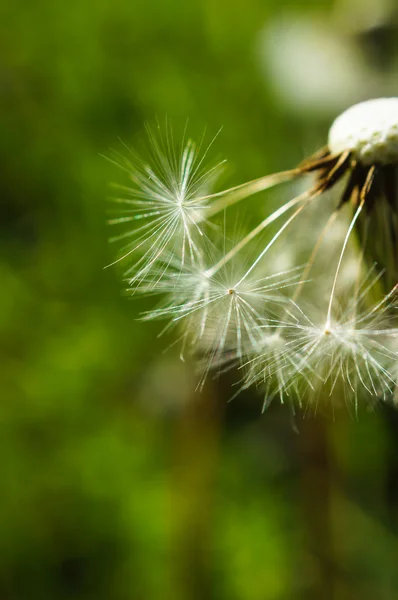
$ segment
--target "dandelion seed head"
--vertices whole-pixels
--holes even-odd
[[[337,117],[330,129],[328,143],[331,154],[339,154],[348,150],[363,165],[381,164],[386,165],[398,162],[398,98],[380,98],[359,103],[351,107]]]
[[[126,242],[119,259],[132,258],[125,274],[132,293],[160,294],[161,304],[142,315],[144,319],[166,319],[167,323],[159,335],[176,326],[181,331],[182,359],[186,351],[197,355],[202,367],[201,387],[210,369],[220,372],[234,366],[241,366],[241,390],[253,385],[264,390],[264,407],[276,396],[303,404],[329,397],[331,407],[342,398],[356,407],[364,394],[373,401],[391,399],[396,385],[398,369],[397,285],[384,297],[381,279],[386,272],[391,280],[384,290],[397,281],[395,264],[397,255],[396,216],[398,163],[398,98],[382,98],[353,106],[337,118],[330,129],[329,143],[294,169],[264,177],[215,193],[209,187],[217,172],[217,165],[211,169],[203,167],[208,148],[200,153],[192,142],[186,141],[176,150],[169,130],[164,139],[152,136],[152,162],[134,164],[126,160],[123,166],[133,182],[133,188],[124,188],[125,197],[117,200],[122,209],[113,224],[131,228],[115,238]],[[226,224],[225,210],[241,200],[284,181],[296,180],[309,172],[317,175],[310,187],[267,216],[253,230],[231,239]],[[317,228],[313,225],[318,198],[337,187],[340,201],[327,209],[329,215],[304,266],[292,266],[301,255],[290,239],[280,242],[287,229],[305,231],[306,240],[317,236]],[[373,266],[362,282],[362,269],[366,261],[370,238],[376,242],[378,255],[372,256]],[[208,220],[224,212],[224,225]],[[345,210],[350,216],[350,222],[338,218]],[[300,227],[300,215],[308,219],[307,227]],[[274,231],[274,223],[283,217],[283,223]],[[329,272],[337,251],[336,267]],[[325,274],[331,280],[322,285]],[[359,243],[352,238],[357,230]]]

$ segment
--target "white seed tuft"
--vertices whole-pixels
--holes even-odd
[[[339,116],[333,123],[329,132],[328,144],[331,154],[337,154],[350,150],[356,159],[364,165],[383,164],[389,164],[398,162],[398,98],[381,98],[363,102],[351,107]]]

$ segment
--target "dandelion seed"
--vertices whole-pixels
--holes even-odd
[[[198,147],[190,140],[183,140],[180,148],[176,148],[170,127],[163,136],[160,130],[156,136],[148,127],[148,133],[151,144],[152,164],[144,162],[134,155],[132,161],[119,155],[117,164],[125,170],[133,183],[133,187],[120,187],[125,197],[113,199],[123,207],[109,224],[122,226],[124,231],[113,237],[110,241],[127,241],[116,262],[132,257],[134,262],[126,271],[126,275],[132,283],[148,276],[155,264],[158,269],[160,259],[167,255],[178,255],[183,265],[188,258],[193,263],[200,252],[199,241],[205,234],[203,226],[205,219],[204,212],[209,203],[206,195],[220,172],[223,161],[209,167],[204,166],[207,155],[214,140],[202,151],[203,141]],[[139,225],[125,231],[127,225]]]
[[[286,342],[286,351],[302,358],[296,364],[295,371],[291,377],[292,385],[297,386],[298,379],[302,378],[306,391],[304,395],[309,398],[309,383],[312,391],[313,402],[317,403],[321,394],[325,397],[325,390],[331,397],[337,390],[344,396],[348,405],[353,403],[357,411],[359,398],[365,394],[372,401],[391,399],[395,386],[394,374],[398,357],[398,330],[393,310],[397,301],[397,285],[382,300],[368,307],[370,289],[374,287],[382,274],[378,274],[370,283],[365,279],[363,285],[357,289],[356,295],[338,305],[334,303],[332,313],[327,308],[324,314],[310,316],[314,311],[314,307],[305,311],[296,304],[294,309],[289,313],[290,319],[281,326]]]
[[[280,306],[286,304],[288,298],[282,293],[295,285],[300,277],[297,269],[285,272],[266,275],[259,270],[252,270],[250,276],[243,280],[241,276],[243,269],[239,270],[235,262],[233,269],[229,268],[221,269],[209,277],[209,287],[207,296],[190,309],[193,320],[190,325],[191,330],[197,331],[195,344],[205,358],[204,377],[211,368],[218,368],[220,364],[225,364],[226,355],[235,362],[242,359],[248,349],[259,344],[261,332],[261,324],[265,319],[275,318]]]
[[[164,331],[174,325],[180,324],[184,331],[184,340],[202,355],[204,377],[211,368],[225,365],[225,354],[235,361],[244,355],[248,348],[257,345],[261,331],[260,326],[264,319],[274,317],[279,307],[287,303],[289,289],[296,284],[299,279],[301,268],[295,268],[277,273],[267,274],[263,267],[252,270],[250,277],[241,280],[249,261],[229,263],[215,270],[208,265],[216,262],[221,253],[214,247],[203,254],[199,262],[183,265],[176,259],[169,261],[167,273],[158,284],[156,291],[164,296],[160,306],[144,314],[143,319],[168,318],[169,322]]]

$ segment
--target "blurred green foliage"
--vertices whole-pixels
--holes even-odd
[[[170,340],[156,338],[159,326],[135,320],[144,303],[124,297],[119,269],[102,269],[115,257],[105,222],[110,183],[123,177],[103,156],[121,148],[119,138],[133,147],[141,145],[144,122],[167,117],[180,129],[188,118],[192,135],[223,128],[213,151],[227,155],[231,167],[227,176],[230,184],[294,165],[303,155],[302,146],[316,147],[326,134],[329,117],[298,116],[285,108],[260,69],[255,51],[262,28],[283,11],[294,11],[310,19],[315,12],[328,20],[332,2],[299,1],[221,0],[145,0],[85,1],[16,0],[2,4],[0,54],[1,263],[0,268],[1,387],[0,420],[1,491],[0,498],[0,597],[7,600],[100,599],[122,600],[144,598],[256,600],[294,598],[396,598],[398,591],[391,579],[397,548],[388,520],[391,507],[385,492],[389,456],[396,450],[387,434],[382,411],[362,415],[359,422],[346,415],[331,423],[299,424],[300,436],[294,432],[288,407],[274,406],[265,416],[260,416],[261,399],[247,394],[227,405],[230,392],[223,382],[210,382],[201,395],[196,394],[193,366],[179,364],[177,347],[162,355]],[[332,467],[325,470],[299,449],[317,426],[325,427]],[[323,476],[330,482],[326,506],[317,505]],[[313,499],[319,525],[305,512]]]

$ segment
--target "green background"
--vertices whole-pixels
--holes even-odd
[[[9,600],[96,599],[250,600],[308,598],[398,598],[396,524],[398,429],[394,412],[382,407],[360,413],[358,421],[346,411],[333,418],[292,416],[288,407],[275,404],[261,416],[261,397],[247,392],[228,404],[230,380],[209,381],[201,395],[195,392],[196,376],[192,365],[179,362],[177,346],[165,351],[174,338],[157,338],[160,323],[142,323],[136,318],[149,301],[126,299],[119,269],[102,269],[115,258],[106,223],[110,181],[124,183],[123,174],[102,157],[122,148],[118,139],[140,149],[145,123],[167,118],[180,131],[188,117],[191,135],[222,130],[213,151],[228,158],[227,185],[291,167],[324,142],[330,122],[345,106],[317,103],[318,110],[299,108],[275,83],[260,51],[262,31],[279,18],[303,19],[310,27],[321,21],[346,40],[377,82],[383,81],[392,96],[398,89],[388,85],[397,74],[396,31],[392,15],[376,18],[370,2],[361,3],[361,19],[366,8],[370,19],[351,20],[355,2],[227,0],[116,0],[8,1],[0,7],[0,248],[1,399],[0,404],[0,598]],[[357,92],[358,100],[369,95],[368,79]],[[312,61],[302,62],[303,77],[311,73]]]

